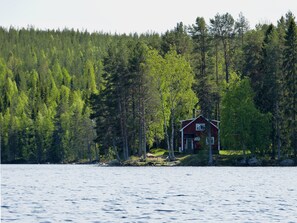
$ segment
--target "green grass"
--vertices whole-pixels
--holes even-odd
[[[153,148],[155,149],[151,149],[149,152],[153,154],[154,156],[159,157],[157,156],[162,156],[166,155],[168,151],[166,149],[158,148]]]
[[[233,166],[236,161],[242,159],[243,155],[243,154],[242,150],[222,150],[217,154],[213,154],[213,157],[215,165],[224,166]],[[196,154],[192,154],[181,156],[179,159],[181,167],[182,166],[204,166],[208,165],[208,150],[202,150]],[[248,150],[247,149],[246,154],[247,156],[252,153]]]
[[[130,160],[133,161],[138,161],[139,159],[139,157],[134,155],[132,155],[131,157],[130,155]]]
[[[190,154],[182,156],[178,159],[180,163],[178,164],[181,166],[204,166],[208,164],[208,150],[202,150],[195,154]]]
[[[220,150],[219,153],[220,155],[227,156],[239,155],[243,155],[243,151],[241,150]],[[246,155],[247,155],[251,154],[250,150],[246,150]]]
[[[144,161],[141,157],[135,156],[131,156],[129,160],[124,163],[124,165],[133,166],[168,166],[172,165],[187,166],[208,166],[208,150],[201,150],[195,154],[182,154],[176,153],[176,158],[177,158],[176,162],[167,162],[165,159],[169,152],[165,149],[159,148],[154,148],[149,151],[150,155]],[[214,160],[214,164],[220,166],[234,166],[238,160],[241,160],[243,156],[242,150],[222,150],[218,153],[213,155]],[[252,153],[248,149],[245,154],[248,156]]]
[[[221,166],[235,166],[237,161],[242,159],[243,157],[243,151],[241,150],[220,150],[218,155],[216,156],[217,164]],[[251,152],[250,150],[246,150],[246,156],[248,156],[252,153]]]

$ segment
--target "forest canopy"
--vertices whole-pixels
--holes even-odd
[[[222,149],[249,149],[252,153],[273,158],[290,157],[297,157],[297,106],[297,36],[296,17],[289,11],[285,16],[280,18],[276,24],[258,24],[253,30],[249,26],[248,20],[241,14],[235,19],[229,13],[215,15],[210,21],[205,21],[203,17],[198,17],[192,25],[186,26],[181,22],[163,34],[154,33],[121,35],[101,33],[91,33],[71,29],[57,30],[40,30],[30,27],[21,29],[0,27],[0,132],[1,162],[56,163],[76,162],[82,160],[97,160],[101,157],[128,160],[131,155],[145,156],[150,148],[159,147],[168,149],[169,158],[173,160],[179,145],[180,120],[192,118],[193,109],[208,118],[220,121],[222,144]]]

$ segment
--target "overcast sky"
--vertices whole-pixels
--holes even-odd
[[[240,11],[249,20],[252,29],[258,23],[271,22],[275,24],[277,20],[289,10],[297,17],[297,0],[194,0],[182,0],[184,1],[168,0],[0,0],[0,25],[6,27],[14,26],[18,28],[25,27],[32,25],[37,28],[45,29],[72,28],[81,30],[86,29],[91,32],[96,31],[124,33],[136,32],[141,33],[151,31],[162,33],[168,29],[172,29],[177,23],[181,21],[186,25],[193,24],[197,16],[205,18],[208,24],[209,19],[214,17],[216,13],[224,13],[229,12],[236,19]]]

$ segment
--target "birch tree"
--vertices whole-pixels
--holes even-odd
[[[269,129],[265,128],[269,125],[267,117],[260,113],[256,108],[253,101],[253,94],[249,79],[245,79],[241,80],[237,78],[230,83],[229,88],[225,95],[224,95],[222,103],[221,130],[222,141],[225,146],[231,149],[242,148],[244,160],[246,160],[247,148],[252,149],[251,146],[263,147],[262,145],[266,146],[267,139],[269,134]],[[256,137],[260,140],[258,143],[254,145]]]
[[[192,85],[194,81],[194,76],[190,65],[183,56],[177,54],[175,50],[170,50],[165,56],[164,58],[155,51],[151,51],[147,60],[147,67],[149,71],[149,74],[153,80],[154,86],[158,93],[160,104],[160,109],[162,112],[165,138],[167,146],[170,161],[171,160],[175,160],[174,150],[175,132],[175,125],[177,114],[183,110],[191,111],[197,100],[195,94],[192,89]],[[169,128],[171,132],[169,135]]]

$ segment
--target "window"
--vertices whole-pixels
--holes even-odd
[[[204,131],[205,129],[205,123],[196,123],[196,131]]]
[[[206,145],[209,145],[209,137],[206,137]],[[214,137],[211,137],[211,145],[214,145]]]
[[[195,137],[194,140],[196,142],[200,141],[200,137],[198,136],[199,137]]]

